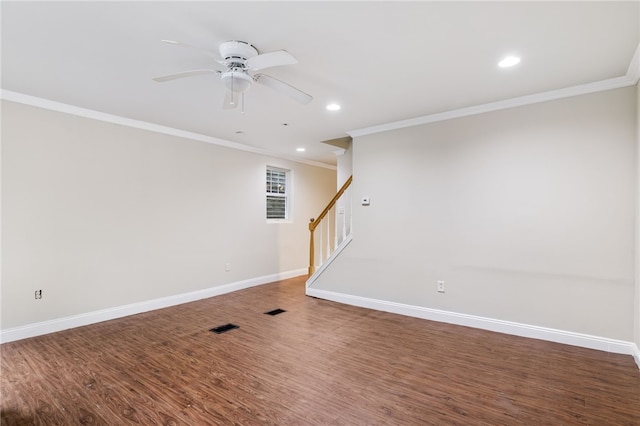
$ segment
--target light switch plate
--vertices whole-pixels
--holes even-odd
[[[361,203],[364,206],[369,206],[370,204],[370,198],[367,196],[363,197],[362,196]]]

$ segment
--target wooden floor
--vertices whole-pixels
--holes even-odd
[[[427,321],[338,304],[304,296],[304,278],[300,277],[161,310],[2,345],[1,425],[127,425],[232,425],[323,425],[640,425],[640,372],[631,357]],[[222,334],[211,333],[210,328],[232,322],[241,327]],[[277,307],[287,311],[275,317],[262,314]]]

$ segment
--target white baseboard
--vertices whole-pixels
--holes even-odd
[[[307,269],[298,269],[217,286],[205,289],[121,306],[35,323],[8,329],[0,331],[0,343],[5,343],[87,325],[118,318],[199,300],[224,294],[243,289],[307,274]]]
[[[640,369],[640,351],[639,347],[635,344],[633,342],[632,347],[632,354],[639,369]]]
[[[640,352],[634,343],[630,342],[583,334],[507,321],[428,308],[374,299],[317,289],[307,287],[306,294],[310,296],[351,305],[435,321],[477,328],[508,334],[537,339],[621,354],[633,355],[640,369]]]

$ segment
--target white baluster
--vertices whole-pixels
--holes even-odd
[[[340,197],[342,213],[341,216],[341,238],[340,242],[344,241],[346,238],[346,228],[347,214],[346,201],[347,197],[346,196],[346,192]]]
[[[324,234],[323,230],[324,226],[324,222],[322,221],[321,220],[319,227],[319,237],[320,235],[319,242],[319,258],[318,267],[322,265],[323,261],[323,238]]]
[[[335,251],[338,247],[338,225],[340,217],[340,206],[339,208],[337,203],[335,210],[334,208],[333,221],[333,225],[334,223],[333,230],[333,251]]]
[[[349,190],[348,200],[349,208],[349,233],[353,233],[353,223],[352,219],[353,215],[353,205],[352,200],[353,200],[350,189]]]
[[[331,253],[331,212],[328,212],[327,217],[326,215],[327,223],[327,230],[326,228],[327,234],[327,241],[326,248],[327,260]]]

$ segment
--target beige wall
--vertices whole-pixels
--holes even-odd
[[[198,290],[257,277],[306,268],[308,260],[308,219],[317,213],[335,193],[336,182],[335,171],[222,147],[9,102],[2,102],[2,330],[14,327]],[[264,181],[266,164],[294,170],[293,223],[267,225],[265,217]],[[35,301],[35,289],[43,289],[43,299]],[[224,272],[227,261],[233,266],[230,272]]]
[[[316,289],[611,338],[632,341],[634,325],[634,229],[637,186],[636,171],[636,90],[632,87],[510,109],[357,138],[353,144],[354,201],[369,195],[371,206],[354,205],[354,241],[312,286]],[[438,279],[446,282],[446,293],[440,294],[435,290]]]

